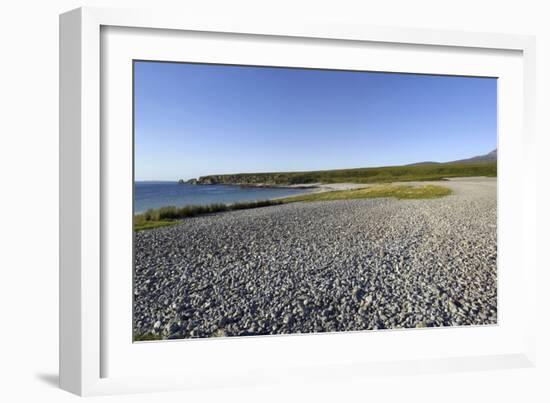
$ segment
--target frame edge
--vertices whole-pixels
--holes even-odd
[[[81,320],[82,316],[81,263],[81,170],[81,129],[82,61],[81,57],[82,39],[81,25],[82,13],[79,8],[60,15],[59,20],[59,168],[59,384],[62,389],[80,395],[82,391],[82,335]]]

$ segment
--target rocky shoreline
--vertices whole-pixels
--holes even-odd
[[[497,307],[496,178],[463,178],[443,182],[454,191],[451,196],[430,200],[370,199],[288,204],[187,219],[174,226],[135,233],[134,332],[138,339],[143,336],[172,339],[183,338],[367,330],[372,329],[497,324]]]

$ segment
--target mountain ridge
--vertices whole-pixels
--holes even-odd
[[[449,164],[466,164],[473,163],[490,162],[497,161],[497,149],[495,149],[486,154],[476,156],[468,158],[444,162],[428,161],[412,163],[406,166],[426,165]]]

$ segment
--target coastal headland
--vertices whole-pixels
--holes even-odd
[[[496,160],[479,160],[474,157],[473,161],[465,160],[458,162],[440,163],[430,162],[399,166],[328,170],[299,172],[249,173],[214,175],[209,175],[190,179],[186,181],[182,179],[179,183],[202,185],[223,184],[249,186],[311,186],[315,184],[354,183],[360,184],[373,183],[384,183],[402,181],[428,181],[441,180],[445,178],[460,177],[485,176],[493,177],[497,175],[497,165]]]

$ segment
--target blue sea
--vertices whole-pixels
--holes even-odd
[[[312,191],[308,189],[266,188],[245,187],[226,185],[197,185],[179,184],[176,182],[159,182],[145,181],[143,182],[135,182],[134,191],[134,213],[141,213],[150,208],[159,208],[165,206],[175,206],[180,207],[188,205],[204,205],[216,203],[221,203],[230,204],[238,202],[263,200],[302,194]]]

